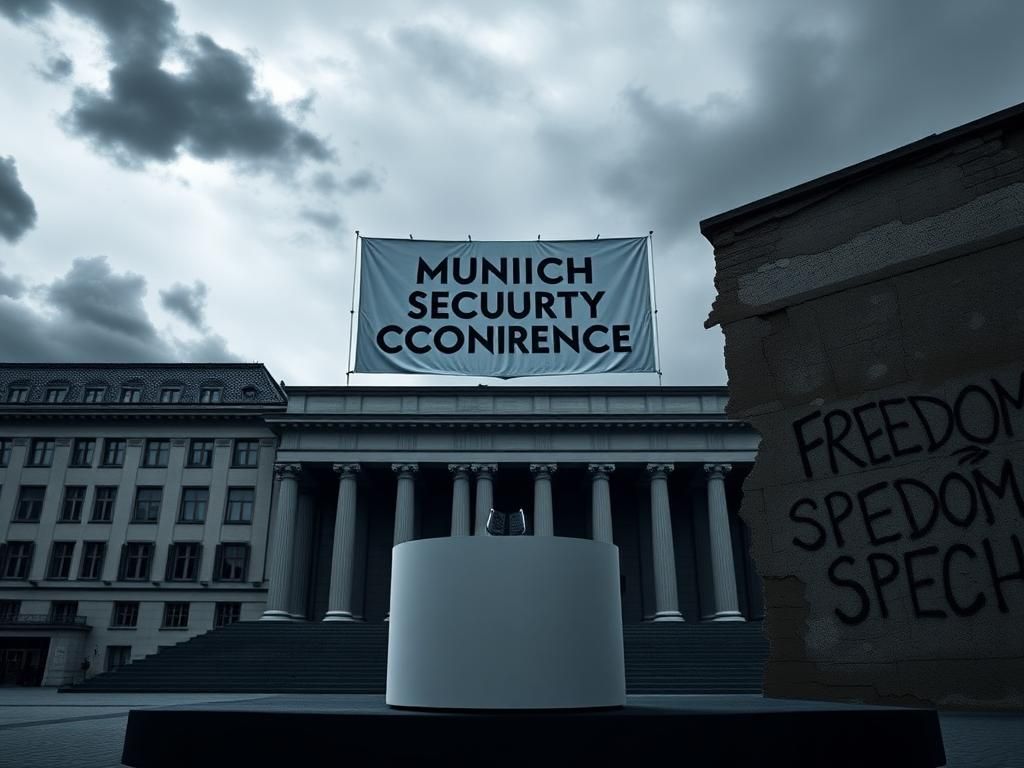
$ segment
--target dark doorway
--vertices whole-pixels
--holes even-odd
[[[28,637],[24,638],[10,637],[0,639],[0,685],[41,686],[50,642],[49,638]]]

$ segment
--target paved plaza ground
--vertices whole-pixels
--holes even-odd
[[[252,694],[59,694],[53,689],[0,688],[0,768],[116,768],[121,766],[120,757],[128,711],[133,708],[195,703],[251,700],[265,697]],[[950,713],[940,715],[949,768],[1024,768],[1024,714],[980,713]]]

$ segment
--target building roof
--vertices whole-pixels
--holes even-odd
[[[62,409],[80,407],[126,408],[144,406],[194,406],[202,408],[232,406],[261,407],[286,405],[288,398],[263,364],[259,363],[0,363],[0,407],[5,409],[31,407]],[[220,402],[200,402],[200,391],[205,388],[220,389]],[[161,402],[161,390],[180,388],[180,399],[174,403]],[[141,395],[136,402],[121,402],[123,388],[138,387]],[[48,402],[48,390],[67,390],[58,402]],[[86,400],[86,389],[102,389],[98,400]],[[24,400],[19,400],[14,390],[28,388]]]
[[[741,206],[700,221],[702,235],[711,240],[720,232],[746,218],[764,214],[768,210],[781,205],[795,203],[804,198],[817,198],[837,188],[844,187],[911,161],[924,154],[932,153],[948,145],[963,141],[973,135],[989,132],[1010,123],[1024,122],[1024,102],[944,132],[931,135],[888,152]]]

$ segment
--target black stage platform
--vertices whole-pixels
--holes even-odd
[[[131,710],[127,727],[122,761],[138,768],[253,765],[307,766],[316,765],[415,765],[533,766],[565,761],[563,765],[589,765],[784,766],[867,766],[871,768],[933,768],[946,764],[936,711],[773,699],[749,695],[629,696],[625,708],[591,711],[432,712],[389,709],[380,695],[275,695],[251,700]]]

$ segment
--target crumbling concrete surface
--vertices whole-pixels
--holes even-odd
[[[768,695],[979,709],[1024,709],[1024,109],[1022,105],[702,222],[702,230],[715,247],[718,297],[708,322],[725,330],[731,417],[749,421],[763,436],[755,468],[746,481],[741,515],[752,529],[754,560],[764,581],[770,652],[765,689]]]

